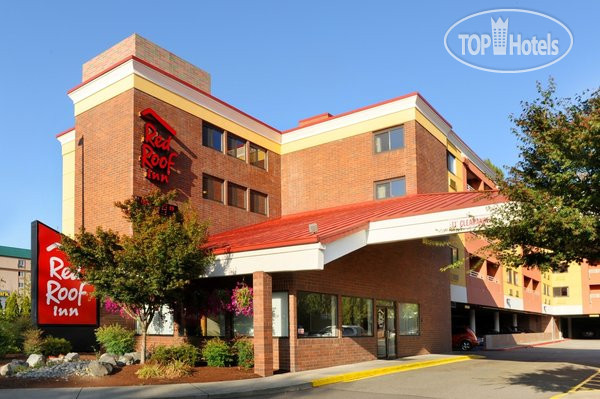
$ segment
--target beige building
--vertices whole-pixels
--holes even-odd
[[[28,249],[0,246],[0,305],[4,308],[7,297],[14,291],[22,294],[28,291],[31,285],[31,251]]]

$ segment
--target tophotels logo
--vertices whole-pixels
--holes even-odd
[[[566,56],[570,51],[573,45],[573,37],[571,31],[561,22],[554,18],[538,12],[518,9],[498,9],[485,11],[470,15],[453,24],[446,32],[444,39],[445,48],[451,56],[460,62],[473,68],[489,72],[504,73],[516,73],[532,71],[552,65]]]
[[[171,173],[171,169],[174,165],[174,160],[178,154],[174,152],[171,146],[171,140],[176,134],[175,130],[154,111],[150,107],[140,112],[140,116],[145,120],[141,151],[140,161],[141,167],[145,169],[145,177],[149,180],[161,183],[169,183],[169,177]]]

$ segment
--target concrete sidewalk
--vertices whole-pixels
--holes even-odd
[[[206,383],[196,383],[115,387],[61,388],[4,389],[0,390],[0,398],[23,399],[35,398],[40,399],[80,399],[153,398],[157,399],[178,398],[231,398],[246,397],[309,389],[315,387],[335,383],[351,381],[359,379],[464,361],[483,357],[475,355],[421,355],[392,360],[378,360],[301,372],[282,374],[264,378]]]

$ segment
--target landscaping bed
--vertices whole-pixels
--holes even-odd
[[[26,378],[4,377],[0,376],[0,389],[21,388],[48,388],[71,387],[94,387],[117,386],[131,386],[165,384],[210,382],[256,378],[257,376],[252,369],[246,370],[236,367],[215,367],[201,366],[193,368],[191,375],[179,378],[174,378],[168,379],[164,378],[140,379],[135,373],[141,367],[138,363],[115,370],[112,374],[102,377],[80,376],[72,376],[66,378]],[[22,355],[21,357],[10,357],[0,360],[0,365],[6,364],[14,359],[23,359]],[[90,360],[95,359],[95,354],[81,355],[81,359]]]

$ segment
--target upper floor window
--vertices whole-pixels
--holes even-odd
[[[202,141],[204,146],[212,148],[220,152],[223,152],[223,137],[224,133],[223,129],[203,121]]]
[[[568,289],[570,287],[554,287],[553,290],[553,296],[556,297],[567,297],[569,296]]]
[[[228,205],[236,207],[243,209],[246,209],[246,188],[242,186],[229,182],[227,186],[228,186]]]
[[[256,213],[264,215],[268,214],[267,213],[267,195],[254,190],[250,190],[250,211]]]
[[[267,151],[263,148],[256,145],[250,142],[249,149],[249,162],[253,165],[259,167],[263,169],[267,169]]]
[[[402,196],[406,195],[406,189],[405,178],[401,177],[396,179],[388,180],[375,183],[375,199],[381,199]]]
[[[376,153],[388,151],[404,147],[404,131],[403,126],[399,126],[376,134],[374,136],[374,148]]]
[[[209,175],[203,174],[202,186],[203,194],[203,198],[212,200],[223,203],[223,188],[224,182],[223,180]]]
[[[26,260],[24,259],[18,259],[18,268],[24,268],[26,264]]]
[[[230,133],[227,133],[227,154],[238,159],[245,161],[246,159],[246,145],[247,141],[244,139]]]
[[[456,158],[452,153],[448,152],[447,153],[447,167],[448,171],[452,173],[452,174],[456,174]]]

